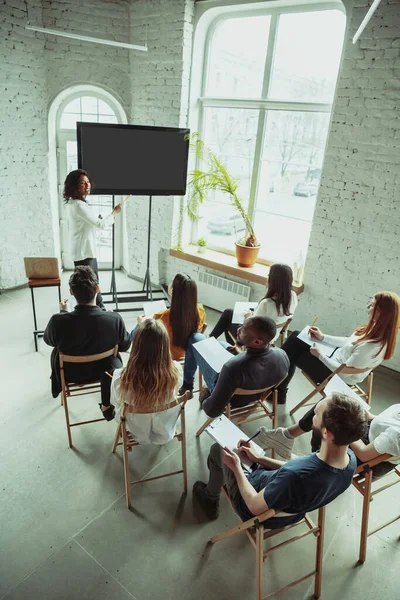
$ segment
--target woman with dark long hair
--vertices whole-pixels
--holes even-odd
[[[292,290],[293,276],[292,270],[288,265],[276,263],[271,266],[269,271],[267,287],[265,296],[260,300],[252,315],[249,313],[244,317],[253,316],[270,317],[277,324],[277,333],[273,341],[278,338],[282,327],[288,319],[292,317],[297,307],[298,302],[296,293]],[[229,333],[236,339],[238,329],[242,323],[232,323],[233,313],[233,309],[225,309],[209,336],[218,338],[224,332],[227,343],[232,343],[232,338]]]
[[[167,329],[170,339],[172,356],[175,361],[184,358],[189,338],[195,331],[201,331],[205,323],[206,314],[203,305],[197,303],[197,284],[190,276],[183,273],[177,273],[169,287],[169,292],[171,296],[171,304],[170,308],[155,314],[153,318],[157,320],[161,320]]]
[[[182,369],[180,365],[172,360],[169,337],[164,325],[159,321],[152,319],[146,319],[137,329],[133,340],[128,362],[125,368],[114,370],[111,391],[112,402],[116,408],[116,420],[119,421],[124,403],[134,407],[134,413],[128,412],[126,416],[127,427],[133,438],[140,443],[164,444],[174,437],[176,424],[180,409],[179,404],[168,410],[168,405],[174,402],[178,394],[179,387],[182,383]]]
[[[121,213],[121,208],[119,204],[113,209],[111,213],[104,218],[100,215],[96,217],[86,200],[91,191],[91,181],[87,172],[83,170],[79,169],[69,173],[65,179],[63,196],[65,201],[65,211],[68,219],[70,243],[70,254],[75,266],[83,265],[90,266],[95,273],[98,280],[98,267],[96,255],[96,240],[95,238],[96,230],[103,229],[112,223],[114,215]],[[99,307],[104,308],[101,293],[98,293],[96,302]]]

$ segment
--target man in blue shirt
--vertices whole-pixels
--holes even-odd
[[[247,520],[271,508],[286,514],[274,517],[268,521],[268,528],[279,528],[301,520],[307,512],[312,511],[332,501],[350,486],[356,467],[356,459],[354,453],[348,448],[349,444],[363,437],[366,431],[368,419],[366,411],[354,400],[341,393],[335,393],[316,404],[313,422],[313,431],[321,436],[321,448],[319,452],[293,459],[286,463],[258,455],[250,444],[239,445],[239,454],[242,453],[253,462],[251,472],[244,472],[239,455],[227,447],[221,448],[217,443],[211,447],[208,462],[210,474],[208,484],[198,481],[193,485],[193,494],[209,519],[217,519],[219,512],[219,499],[221,486],[225,484],[234,509],[243,520]]]

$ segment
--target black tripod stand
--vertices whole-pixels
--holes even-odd
[[[112,225],[112,270],[110,292],[102,293],[103,297],[112,295],[112,299],[108,300],[104,300],[104,304],[115,303],[117,312],[141,311],[143,302],[164,299],[169,305],[169,298],[162,286],[154,288],[151,281],[150,270],[150,256],[151,224],[152,198],[150,194],[149,200],[147,252],[147,266],[143,284],[142,290],[132,291],[125,291],[117,292],[115,272],[115,224]],[[123,308],[119,308],[118,303],[126,303],[141,304],[141,307]],[[113,209],[115,204],[115,198],[113,195]]]

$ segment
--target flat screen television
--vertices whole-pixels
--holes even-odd
[[[77,122],[78,155],[78,167],[88,172],[93,184],[92,194],[108,194],[119,195],[124,194],[147,195],[184,195],[186,191],[189,140],[184,138],[190,133],[190,129],[113,124],[105,124]]]

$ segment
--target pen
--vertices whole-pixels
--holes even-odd
[[[310,335],[311,329],[312,328],[314,327],[317,321],[318,317],[316,316],[313,322],[308,331],[308,335]]]
[[[112,379],[113,379],[113,376],[107,371],[105,371],[106,374]]]
[[[242,446],[249,443],[251,441],[260,434],[261,430],[260,430],[257,432],[251,437],[246,441],[242,442],[240,445]]]

